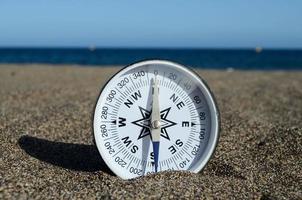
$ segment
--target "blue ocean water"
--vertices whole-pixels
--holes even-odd
[[[259,69],[266,70],[272,70],[276,69],[287,70],[302,70],[302,50],[264,50],[258,53],[253,49],[232,50],[226,49],[120,49],[108,48],[104,49],[72,48],[0,48],[0,63],[7,63],[28,64],[32,63],[55,64],[67,64],[90,65],[96,65],[100,66],[105,65],[127,65],[137,61],[149,59],[164,59],[173,61],[187,66],[210,69],[225,69],[229,68],[249,70]]]

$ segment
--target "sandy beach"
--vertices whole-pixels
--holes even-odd
[[[302,199],[302,72],[296,71],[289,72],[275,71],[235,71],[231,72],[210,70],[196,70],[207,81],[217,100],[221,115],[221,136],[215,154],[203,171],[197,174],[186,172],[165,172],[128,181],[122,180],[111,173],[102,160],[92,141],[91,119],[95,103],[100,90],[109,78],[121,68],[115,67],[99,68],[95,67],[28,65],[24,66],[10,65],[0,65],[0,199],[29,199],[110,198],[118,199],[123,198],[133,199],[152,198],[177,199],[181,198],[230,199]]]

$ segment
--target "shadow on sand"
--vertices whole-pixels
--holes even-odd
[[[100,155],[95,145],[76,144],[59,142],[50,141],[43,139],[36,138],[31,136],[23,136],[19,138],[18,142],[21,148],[28,154],[33,157],[45,162],[67,169],[79,171],[93,172],[98,171],[102,171],[108,174],[114,175],[106,165]]]

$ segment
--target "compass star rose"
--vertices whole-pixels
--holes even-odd
[[[153,110],[149,111],[139,106],[139,109],[141,113],[142,117],[141,119],[132,122],[132,123],[138,126],[142,127],[140,134],[138,138],[139,139],[140,139],[146,136],[150,135],[151,138],[151,115],[152,111]],[[161,119],[161,136],[169,140],[170,140],[169,136],[166,129],[169,127],[176,125],[177,123],[171,121],[167,119],[167,117],[171,108],[172,107],[170,107],[166,109],[161,111],[160,113]]]

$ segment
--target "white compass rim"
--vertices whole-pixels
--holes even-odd
[[[216,101],[214,96],[207,84],[197,73],[185,66],[171,61],[158,59],[150,60],[144,60],[133,63],[126,66],[121,69],[117,72],[109,79],[107,81],[100,91],[94,108],[93,119],[92,121],[93,125],[93,138],[98,150],[101,155],[102,159],[112,172],[118,176],[123,179],[133,179],[122,172],[119,169],[114,163],[115,162],[110,162],[103,158],[106,156],[102,149],[99,145],[100,143],[95,141],[101,137],[97,137],[95,131],[97,127],[95,121],[98,102],[105,96],[103,92],[111,81],[113,82],[120,77],[119,74],[122,74],[135,68],[141,66],[153,64],[161,64],[172,65],[183,71],[188,73],[194,77],[197,82],[202,85],[202,92],[206,93],[205,97],[209,106],[210,112],[214,114],[211,117],[211,129],[209,141],[207,146],[205,150],[205,158],[198,161],[190,171],[197,173],[201,171],[206,165],[213,155],[215,151],[216,147],[218,143],[220,133],[220,115]]]

